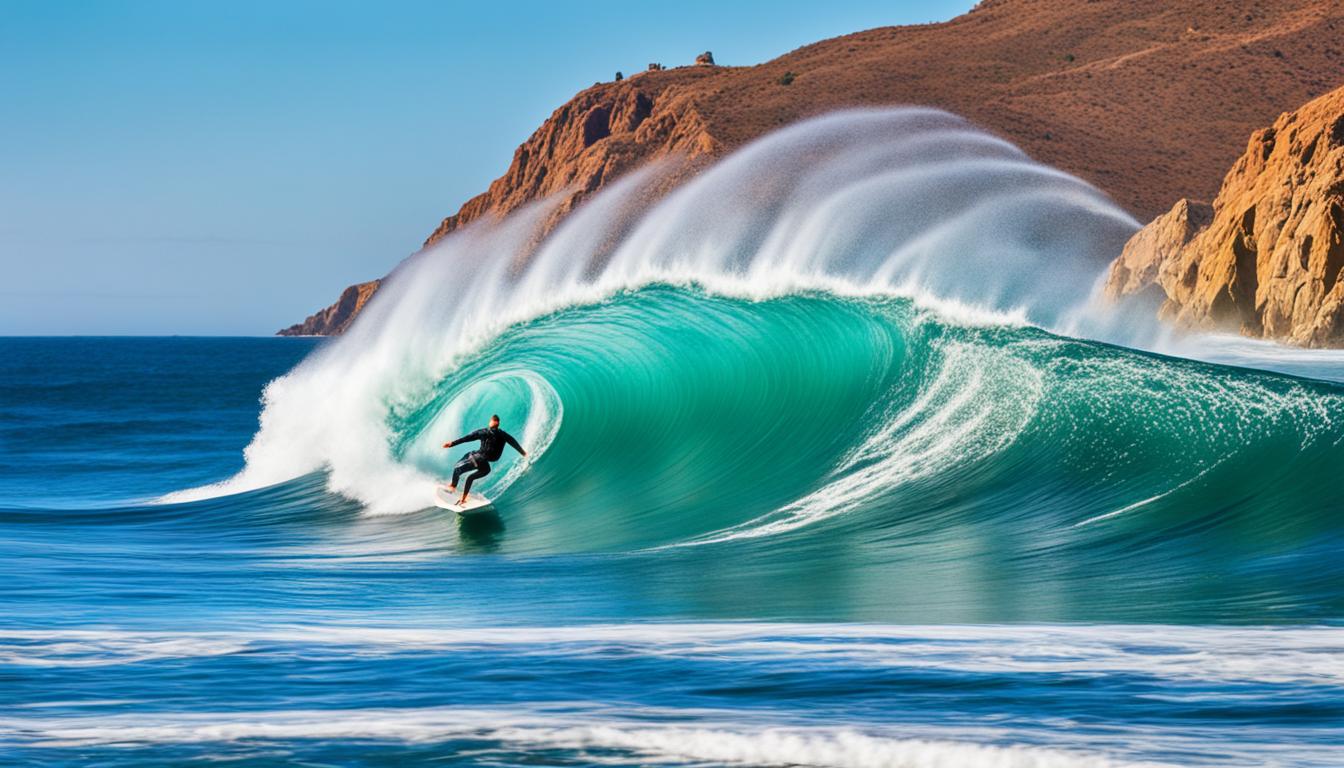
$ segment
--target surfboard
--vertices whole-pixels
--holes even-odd
[[[435,490],[434,503],[441,508],[453,511],[460,515],[490,512],[494,511],[493,503],[485,497],[478,494],[470,494],[465,504],[458,505],[457,501],[460,495],[456,493],[449,493],[445,487],[437,486]]]

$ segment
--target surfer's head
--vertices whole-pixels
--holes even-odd
[[[499,426],[500,422],[498,415],[492,415],[489,420],[489,427],[493,428],[497,428]]]

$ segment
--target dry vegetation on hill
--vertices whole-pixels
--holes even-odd
[[[1336,0],[1269,0],[1252,4],[1223,0],[986,0],[969,13],[944,23],[875,29],[814,43],[759,65],[746,67],[691,66],[646,72],[586,89],[556,111],[516,152],[506,173],[437,227],[428,243],[478,218],[503,215],[541,196],[563,195],[557,217],[617,177],[654,158],[673,158],[684,178],[716,157],[789,122],[842,107],[905,104],[936,106],[955,112],[1016,143],[1035,158],[1087,179],[1144,221],[1183,198],[1210,199],[1252,130],[1344,82],[1344,4]],[[355,313],[343,313],[335,326],[320,313],[281,333],[340,333]]]

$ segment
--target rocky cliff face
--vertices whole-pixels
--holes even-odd
[[[692,66],[646,72],[589,88],[556,111],[516,152],[507,172],[434,229],[429,244],[477,218],[500,217],[542,196],[558,195],[557,219],[610,181],[652,159],[668,158],[672,184],[720,155],[785,124],[839,107],[912,104],[941,107],[962,115],[1018,144],[1034,157],[1089,180],[1141,218],[1154,216],[1177,198],[1211,198],[1225,169],[1251,129],[1337,85],[1344,69],[1344,5],[1337,0],[1265,0],[1251,8],[1221,0],[987,0],[965,15],[941,24],[876,29],[815,43],[754,67]],[[340,330],[303,325],[322,334]]]
[[[699,68],[641,73],[617,83],[600,84],[587,89],[554,112],[533,135],[516,150],[508,171],[490,185],[487,191],[469,200],[457,213],[444,219],[426,241],[427,246],[467,223],[488,215],[502,217],[528,202],[558,194],[562,201],[552,215],[558,219],[567,214],[577,203],[620,175],[646,162],[671,156],[689,169],[700,158],[717,154],[722,148],[709,129],[691,94],[696,84],[714,70]]]
[[[302,322],[279,331],[277,335],[296,336],[331,335],[343,333],[358,313],[373,295],[381,281],[375,280],[350,286],[344,290],[336,303],[308,317]]]
[[[1166,295],[1159,286],[1159,274],[1163,266],[1173,263],[1183,248],[1213,220],[1213,207],[1207,203],[1182,199],[1169,211],[1156,218],[1132,237],[1126,244],[1122,253],[1112,265],[1106,287],[1107,295],[1112,298],[1142,294],[1164,300]],[[1171,276],[1162,274],[1161,279],[1168,280]]]
[[[1344,164],[1344,91],[1343,87],[1279,117],[1271,127],[1254,132],[1244,154],[1233,165],[1211,207],[1183,200],[1134,236],[1113,265],[1105,290],[1113,298],[1158,290],[1162,301],[1159,315],[1184,327],[1232,331],[1309,346],[1344,346]]]

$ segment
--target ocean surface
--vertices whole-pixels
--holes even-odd
[[[1095,191],[940,112],[910,110],[840,115],[788,130],[723,162],[681,192],[649,203],[637,178],[591,201],[546,239],[532,236],[544,205],[487,230],[469,230],[403,263],[348,334],[336,340],[249,338],[0,338],[0,764],[7,766],[755,765],[1066,768],[1142,765],[1327,766],[1344,764],[1344,371],[1340,356],[1218,338],[1172,339],[1136,319],[1097,310],[1090,294],[1107,255],[1136,225]],[[509,452],[478,488],[496,501],[498,515],[462,520],[430,505],[433,487],[465,450],[440,448],[494,414],[529,448],[527,460]]]

